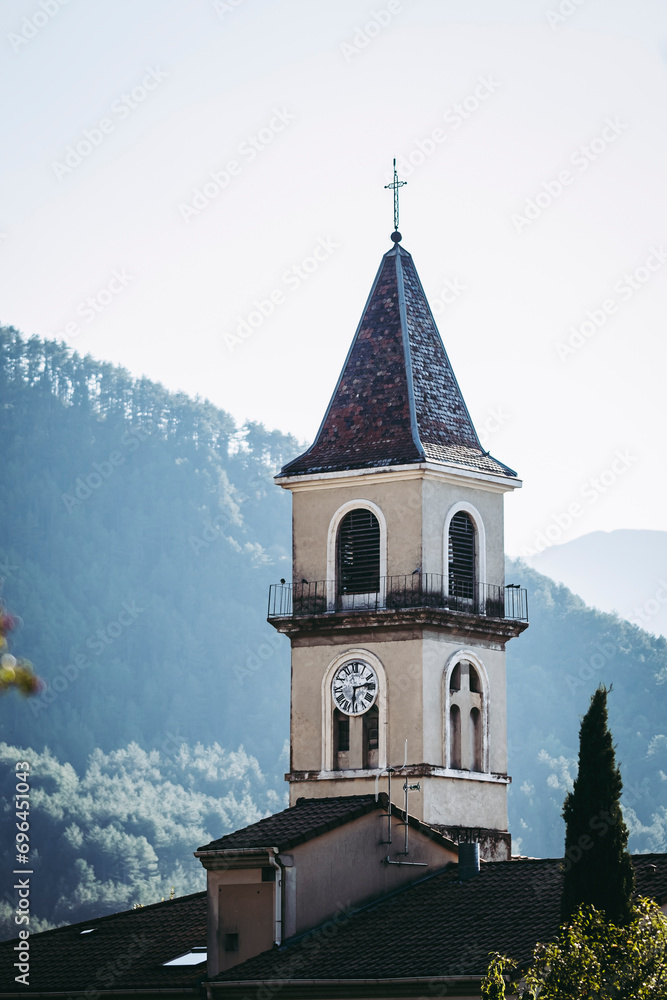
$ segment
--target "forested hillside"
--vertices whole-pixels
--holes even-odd
[[[172,394],[148,380],[133,380],[121,369],[70,353],[64,346],[34,338],[24,343],[13,331],[3,331],[0,376],[0,431],[3,447],[3,488],[0,492],[1,560],[5,602],[24,620],[14,644],[48,682],[48,693],[2,715],[3,737],[9,742],[50,749],[81,768],[95,747],[108,751],[136,739],[145,748],[160,747],[166,739],[182,738],[189,743],[222,741],[230,748],[242,743],[264,763],[272,762],[285,737],[288,707],[288,644],[264,621],[269,584],[287,573],[290,563],[290,497],[272,484],[273,471],[297,451],[296,441],[253,424],[238,430],[230,417],[207,403]]]
[[[299,450],[295,440],[253,424],[238,429],[229,416],[206,402],[170,393],[146,379],[134,380],[121,369],[73,354],[64,345],[21,337],[5,328],[0,339],[0,432],[4,483],[0,495],[0,577],[4,578],[3,600],[23,621],[12,640],[12,652],[30,659],[47,686],[43,695],[23,701],[14,691],[0,702],[0,738],[6,745],[2,758],[2,788],[7,798],[16,747],[33,759],[37,799],[33,842],[43,869],[34,884],[34,913],[53,921],[114,909],[168,895],[172,884],[182,893],[201,886],[202,868],[191,856],[199,843],[283,806],[285,797],[283,748],[289,729],[289,643],[265,623],[268,586],[290,572],[290,498],[273,484],[272,473]],[[94,787],[101,766],[116,794],[98,795]],[[12,870],[8,836],[4,835],[3,871]],[[3,884],[5,914],[14,899]],[[158,790],[154,803],[145,793],[149,785]]]
[[[0,503],[0,576],[4,578],[3,600],[24,622],[14,635],[12,651],[31,660],[48,685],[42,696],[23,701],[14,691],[0,701],[1,870],[11,872],[13,765],[18,758],[32,761],[33,912],[42,922],[70,921],[118,909],[203,887],[203,870],[191,853],[198,845],[283,806],[289,717],[289,643],[265,623],[268,584],[290,575],[290,497],[271,481],[276,469],[300,450],[295,440],[252,423],[239,429],[228,415],[206,402],[167,392],[160,386],[36,337],[24,342],[11,328],[0,331],[0,428],[4,472]],[[619,619],[590,610],[570,592],[523,566],[511,564],[507,580],[528,586],[532,627],[508,646],[508,698],[510,823],[516,847],[524,853],[553,856],[563,853],[560,810],[575,768],[579,720],[598,681],[615,684],[609,700],[610,720],[626,785],[625,803],[633,850],[667,850],[667,645]],[[3,881],[0,908],[6,935],[14,934],[11,882]]]

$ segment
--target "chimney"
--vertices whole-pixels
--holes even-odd
[[[472,843],[459,843],[458,848],[459,881],[463,882],[474,878],[480,870],[479,843],[476,842]]]

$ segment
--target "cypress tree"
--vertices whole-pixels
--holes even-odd
[[[601,685],[593,695],[589,709],[582,721],[580,732],[579,767],[573,789],[564,800],[563,815],[566,825],[564,875],[561,916],[567,922],[581,903],[588,903],[603,911],[612,923],[623,925],[629,921],[634,878],[631,860],[627,849],[628,831],[623,818],[620,803],[622,784],[620,772],[616,765],[614,747],[607,723],[607,689]]]

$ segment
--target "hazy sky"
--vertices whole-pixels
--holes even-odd
[[[4,110],[0,244],[3,321],[28,334],[66,338],[73,348],[217,403],[240,421],[249,417],[311,441],[325,409],[392,228],[391,161],[395,155],[408,186],[400,193],[403,246],[412,253],[484,447],[518,471],[526,486],[507,501],[507,550],[514,555],[595,530],[638,527],[665,530],[665,315],[667,311],[667,4],[660,0],[153,0],[4,0],[0,6]]]

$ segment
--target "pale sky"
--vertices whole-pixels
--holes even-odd
[[[1,320],[29,335],[66,338],[74,349],[214,402],[240,420],[255,419],[310,442],[324,413],[392,228],[391,161],[399,159],[403,246],[412,253],[462,390],[485,447],[520,473],[525,487],[506,501],[506,548],[513,555],[599,529],[666,528],[664,457],[665,315],[667,311],[667,3],[655,0],[205,0],[3,0],[0,9],[4,106],[0,226]]]

